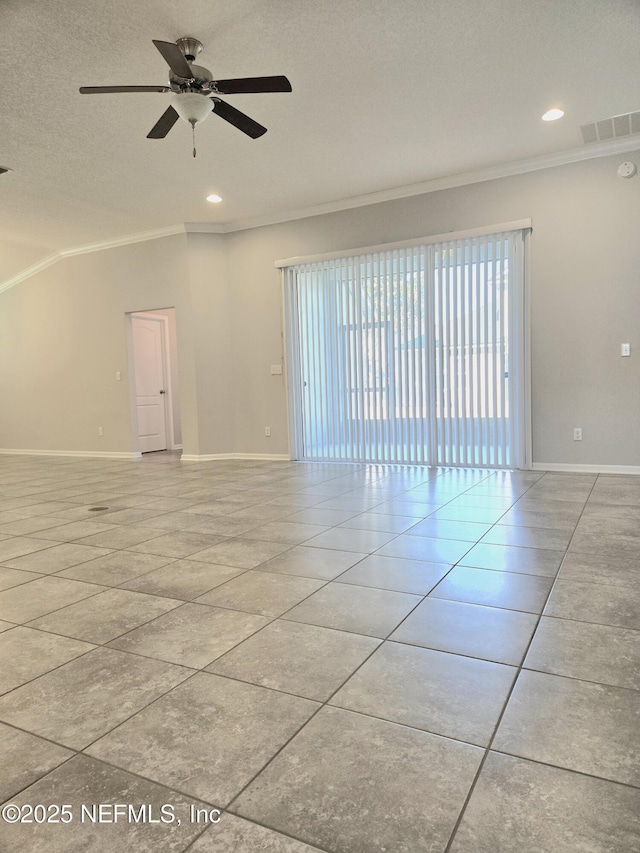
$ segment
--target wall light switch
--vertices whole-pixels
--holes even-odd
[[[621,346],[621,356],[626,357],[626,356],[630,356],[630,343],[622,343]]]
[[[271,375],[282,375],[283,372],[281,363],[279,364],[273,365],[272,363],[270,370]]]
[[[118,371],[116,373],[116,379],[117,381],[121,381],[121,373],[122,372]]]

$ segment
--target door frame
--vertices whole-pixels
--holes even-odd
[[[133,345],[133,319],[138,318],[156,321],[161,323],[162,333],[161,337],[165,395],[164,400],[165,419],[168,450],[181,449],[181,446],[176,445],[173,412],[173,391],[171,379],[171,362],[169,340],[169,319],[165,315],[153,313],[155,309],[149,309],[145,311],[126,312],[127,324],[127,333],[129,357],[129,382],[132,424],[132,435],[134,451],[140,452],[140,446],[138,426],[136,398],[135,369],[135,353]]]

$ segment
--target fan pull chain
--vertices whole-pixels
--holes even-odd
[[[196,155],[195,136],[195,123],[193,120],[191,123],[190,121],[192,128],[193,150],[193,156],[195,159]]]

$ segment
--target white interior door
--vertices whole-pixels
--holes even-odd
[[[158,451],[167,449],[166,389],[165,380],[164,327],[162,318],[143,317],[132,315],[132,328],[137,417],[140,452]]]

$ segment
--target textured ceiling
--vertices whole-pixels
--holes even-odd
[[[183,222],[230,223],[290,211],[450,175],[581,147],[580,124],[640,108],[640,5],[634,0],[526,0],[314,0],[189,0],[112,0],[100,4],[83,0],[1,0],[0,11],[2,92],[0,96],[0,164],[15,170],[0,178],[0,234],[13,264],[56,250]],[[235,95],[225,99],[270,128],[266,136],[253,141],[214,115],[197,129],[198,157],[192,158],[189,126],[180,121],[165,140],[148,140],[145,136],[171,100],[164,94],[78,95],[79,85],[166,84],[167,68],[150,40],[174,40],[186,34],[199,38],[206,48],[198,60],[219,78],[287,74],[294,94]],[[550,105],[564,106],[566,117],[557,123],[541,123],[540,116]],[[223,195],[224,203],[214,207],[204,200],[210,191]]]

